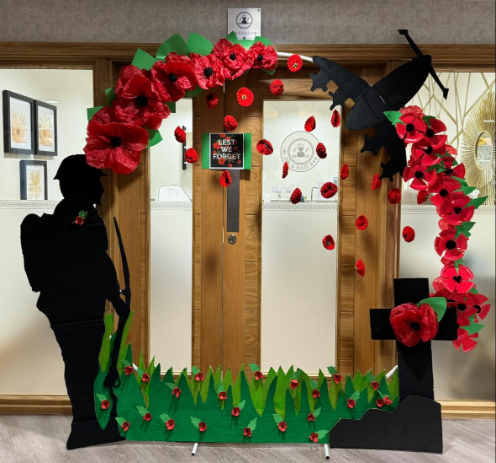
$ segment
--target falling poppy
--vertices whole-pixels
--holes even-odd
[[[279,96],[283,94],[284,90],[284,86],[283,82],[279,79],[275,79],[270,85],[269,89],[274,96]]]
[[[126,432],[128,431],[130,427],[130,423],[127,421],[126,421],[122,423],[121,427],[125,433]]]
[[[325,182],[322,186],[320,191],[322,196],[327,199],[332,198],[337,192],[338,191],[337,187],[334,183],[330,182]]]
[[[218,105],[219,101],[219,100],[218,96],[214,93],[209,93],[206,97],[206,104],[208,109],[213,109]]]
[[[363,277],[365,274],[365,266],[362,260],[360,259],[359,258],[355,265],[355,268],[358,274]]]
[[[204,422],[200,422],[198,426],[200,432],[205,432],[207,429],[207,424]]]
[[[450,229],[446,230],[442,230],[439,235],[435,240],[435,249],[438,254],[448,261],[454,261],[462,259],[467,248],[467,238],[462,233],[456,238],[457,231],[454,229]]]
[[[342,380],[343,379],[341,375],[336,373],[336,374],[333,375],[333,379],[335,383],[336,384],[340,384],[340,383]]]
[[[279,421],[278,428],[280,432],[286,432],[287,428],[287,426],[286,422],[282,421],[280,423]]]
[[[224,128],[227,130],[231,131],[236,129],[238,125],[237,121],[236,120],[233,116],[228,115],[226,116],[225,117],[223,122],[224,124]]]
[[[170,419],[166,421],[165,425],[167,430],[170,431],[174,429],[175,427],[175,421],[172,419]]]
[[[200,382],[204,380],[204,374],[200,372],[197,372],[195,376],[195,380],[196,382]]]
[[[376,190],[379,189],[382,184],[382,181],[379,174],[375,174],[372,181],[371,188],[372,190]]]
[[[470,291],[474,285],[474,283],[470,281],[474,278],[474,276],[470,268],[464,265],[459,265],[457,270],[454,264],[445,265],[442,270],[440,276],[444,285],[448,290],[452,292],[463,293]]]
[[[340,170],[340,179],[343,180],[349,177],[349,169],[347,163],[343,164]]]
[[[252,436],[252,432],[251,428],[247,427],[243,429],[243,435],[246,437],[250,437]]]
[[[319,437],[317,433],[313,432],[309,437],[309,440],[314,443],[318,443],[319,439]]]
[[[296,204],[302,201],[302,193],[300,189],[298,188],[296,188],[292,193],[290,199],[290,201],[293,203],[291,204]]]
[[[271,143],[267,140],[266,139],[262,139],[258,141],[257,146],[257,151],[262,154],[265,155],[269,155],[273,153],[273,147]]]
[[[153,416],[149,413],[145,413],[143,416],[143,420],[149,422],[151,421],[152,417]]]
[[[347,399],[347,406],[349,409],[353,409],[356,405],[356,401],[352,399]]]
[[[422,204],[428,200],[429,194],[428,190],[419,190],[417,196],[417,204]]]
[[[254,374],[255,380],[258,381],[263,380],[264,377],[262,372],[260,371],[256,371]]]
[[[141,381],[145,383],[149,382],[150,378],[150,375],[146,372],[142,374]]]
[[[312,393],[312,397],[315,399],[320,397],[320,395],[321,395],[319,390],[317,389],[313,389]]]
[[[324,159],[327,157],[327,153],[325,145],[322,143],[318,143],[317,147],[316,148],[316,152],[318,156],[320,159]]]
[[[412,242],[415,238],[415,231],[412,227],[408,226],[406,226],[403,228],[402,235],[403,239],[408,243]]]
[[[172,391],[172,395],[176,397],[177,398],[179,398],[181,394],[181,389],[178,387],[174,387]]]
[[[232,178],[230,174],[227,170],[224,170],[220,176],[219,180],[222,186],[224,187],[228,187],[232,182]]]
[[[331,118],[331,122],[332,126],[336,128],[340,126],[341,121],[341,117],[338,110],[336,109],[334,109]]]
[[[406,143],[416,143],[422,140],[427,128],[425,122],[421,116],[417,116],[413,114],[407,114],[400,117],[400,122],[396,124],[396,130],[399,137]]]
[[[266,45],[259,41],[257,41],[250,47],[249,52],[253,57],[252,69],[260,69],[268,71],[272,71],[276,69],[278,61],[277,51],[274,47],[270,45]]]
[[[253,103],[254,97],[253,92],[249,89],[245,87],[241,87],[237,92],[237,100],[240,106],[244,107],[248,107]]]
[[[288,162],[284,162],[282,172],[282,177],[283,179],[287,177],[289,172],[289,166]]]
[[[316,121],[314,116],[310,116],[305,122],[304,126],[305,130],[305,131],[309,132],[313,131],[316,127]]]
[[[364,215],[360,215],[355,221],[355,225],[357,229],[362,231],[366,229],[368,226],[368,220],[366,216]]]
[[[134,371],[133,366],[129,365],[124,368],[125,375],[130,376],[133,372]]]
[[[175,139],[180,143],[185,143],[186,141],[186,134],[184,130],[180,127],[179,126],[175,129],[174,133]]]
[[[198,159],[198,155],[196,150],[194,148],[190,148],[186,150],[185,155],[185,159],[188,163],[192,164],[196,163]]]
[[[103,410],[107,410],[110,406],[110,402],[107,400],[103,400],[101,403],[101,409]]]
[[[307,417],[307,421],[310,422],[314,422],[315,420],[315,415],[314,417],[313,413],[308,413]]]
[[[296,72],[300,70],[302,68],[303,62],[302,58],[298,55],[296,54],[292,54],[288,59],[287,65],[289,70],[292,72]]]
[[[419,307],[412,303],[405,303],[393,308],[390,314],[390,322],[397,340],[401,343],[408,347],[413,347],[421,341],[426,342],[433,340],[438,331],[438,322],[436,312],[427,304],[423,304]]]
[[[239,417],[241,411],[239,407],[234,407],[231,412],[231,415],[234,417]]]
[[[224,67],[224,77],[229,80],[233,80],[241,76],[245,72],[249,70],[252,66],[254,61],[254,56],[250,53],[242,46],[239,44],[234,44],[229,48],[224,50],[220,59]]]
[[[405,181],[413,180],[410,185],[411,188],[415,190],[425,190],[434,184],[437,179],[437,174],[436,170],[430,170],[425,166],[418,162],[415,162],[412,166],[408,165],[404,168],[403,175],[404,182]]]
[[[397,188],[392,188],[388,193],[388,200],[392,205],[399,203],[401,200],[401,191]]]
[[[209,89],[213,87],[217,87],[222,86],[225,80],[224,73],[224,67],[221,61],[213,54],[209,54],[197,59],[194,64],[194,72],[199,86],[203,89]]]
[[[334,250],[335,248],[335,242],[332,236],[331,235],[327,235],[323,238],[322,242],[324,247],[328,250]]]
[[[371,387],[376,391],[378,390],[380,385],[379,384],[377,381],[372,381],[371,383]]]
[[[225,401],[226,399],[227,401],[227,393],[223,391],[218,394],[219,400]]]
[[[298,380],[294,379],[290,381],[290,385],[291,389],[295,390],[298,386],[299,384]]]

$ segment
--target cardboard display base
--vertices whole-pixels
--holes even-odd
[[[398,407],[394,412],[387,412],[376,409],[368,410],[361,420],[342,420],[330,431],[329,442],[330,448],[374,449],[381,450],[413,451],[420,452],[442,453],[443,449],[441,412],[441,405],[433,400],[418,396],[408,396]]]

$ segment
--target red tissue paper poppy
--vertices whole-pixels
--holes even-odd
[[[333,237],[331,236],[333,235],[327,235],[323,238],[322,242],[324,247],[328,250],[334,250],[335,248],[335,242]]]
[[[478,338],[478,333],[473,333],[475,334],[470,335],[467,331],[460,328],[457,333],[457,339],[453,343],[456,349],[459,350],[461,346],[463,352],[468,352],[472,350],[476,347],[477,343],[476,338]]]
[[[291,380],[290,382],[290,386],[293,390],[297,388],[299,384],[300,383],[296,380]]]
[[[343,180],[349,177],[349,169],[346,163],[344,164],[343,164],[340,170],[340,179]]]
[[[222,62],[214,55],[210,54],[197,59],[194,64],[194,72],[199,86],[203,89],[209,89],[213,87],[217,87],[222,86],[225,80],[224,73],[224,68]]]
[[[412,114],[418,117],[423,117],[423,110],[419,106],[413,105],[411,105],[400,109],[401,114],[404,115]]]
[[[239,407],[234,407],[231,412],[231,415],[235,417],[239,417],[241,411]]]
[[[228,187],[232,182],[232,178],[230,174],[227,170],[224,170],[220,176],[219,180],[220,184],[224,187]]]
[[[278,427],[279,431],[284,432],[286,432],[287,428],[287,426],[286,422],[282,421],[280,423],[279,421]]]
[[[316,152],[318,156],[320,159],[324,159],[327,157],[327,153],[325,145],[322,143],[318,143],[317,147],[316,148]]]
[[[307,417],[307,421],[309,422],[313,422],[315,421],[315,417],[312,413],[308,413]]]
[[[283,94],[284,90],[284,86],[283,82],[279,79],[275,79],[270,85],[269,89],[274,96],[279,96]]]
[[[365,215],[361,215],[356,219],[355,224],[355,225],[357,229],[362,231],[366,229],[367,228],[369,223],[367,218]]]
[[[186,141],[186,134],[184,130],[180,127],[179,126],[175,129],[174,133],[175,139],[180,143],[185,143]]]
[[[212,52],[216,57],[220,59],[226,50],[230,49],[233,45],[228,39],[224,38],[222,38],[217,41],[217,42],[213,47]]]
[[[224,67],[224,77],[229,80],[233,80],[239,77],[251,68],[254,61],[254,57],[244,47],[239,44],[234,44],[233,46],[225,50],[224,51],[220,59]]]
[[[186,150],[185,154],[185,158],[188,163],[192,164],[196,163],[198,159],[198,155],[196,150],[194,148],[190,148]]]
[[[253,59],[252,69],[260,69],[270,71],[272,71],[276,69],[278,61],[277,51],[274,47],[270,45],[266,45],[259,41],[250,46],[249,53],[252,55]]]
[[[144,417],[143,415],[143,420],[149,422],[151,421],[152,417],[153,416],[149,413],[145,413]]]
[[[312,397],[315,398],[313,399],[320,398],[321,395],[319,390],[317,389],[313,389],[312,393]]]
[[[471,199],[463,193],[451,193],[451,200],[444,200],[438,210],[438,212],[442,218],[446,219],[449,224],[457,226],[463,222],[470,221],[475,211],[475,206],[467,206]]]
[[[313,131],[316,127],[316,121],[314,116],[310,116],[306,121],[304,125],[305,131],[309,132]]]
[[[223,400],[227,400],[227,393],[225,392],[221,392],[218,394],[219,400],[225,401]]]
[[[355,268],[358,274],[363,277],[365,274],[365,270],[366,272],[365,266],[362,260],[360,259],[356,262],[355,267]]]
[[[452,292],[464,293],[470,291],[474,285],[474,283],[470,281],[474,278],[472,271],[467,267],[463,265],[458,265],[458,272],[453,264],[443,266],[440,277],[445,288]]]
[[[200,372],[197,372],[195,376],[195,380],[196,382],[200,382],[204,380],[204,374]]]
[[[181,394],[181,389],[178,387],[174,387],[172,391],[172,395],[176,397],[176,399],[177,397],[178,399]]]
[[[213,109],[218,105],[219,101],[219,100],[218,96],[214,93],[209,93],[206,97],[206,104],[208,108],[209,109]]]
[[[390,322],[397,340],[408,347],[413,347],[421,341],[427,342],[435,338],[438,331],[438,322],[436,312],[427,304],[423,304],[419,307],[412,303],[406,303],[398,306],[393,309],[390,314]]]
[[[340,114],[338,110],[334,109],[331,118],[331,123],[334,128],[339,127],[341,122],[341,118]]]
[[[107,400],[103,400],[101,403],[101,409],[106,410],[110,407],[110,402]]]
[[[417,204],[422,204],[427,201],[427,200],[429,196],[429,192],[426,190],[419,190],[417,196]]]
[[[150,378],[150,375],[146,372],[142,374],[141,381],[145,383],[149,382]]]
[[[450,229],[446,230],[442,230],[439,235],[435,240],[435,251],[447,261],[454,261],[462,259],[467,248],[468,239],[462,234],[455,238],[457,231],[454,229]]]
[[[175,421],[173,419],[169,419],[165,424],[167,430],[170,431],[174,429],[175,427]]]
[[[382,181],[379,174],[375,174],[373,177],[371,187],[372,190],[376,190],[379,189],[382,184]]]
[[[243,429],[243,435],[246,437],[250,437],[252,436],[252,432],[251,428],[247,427]]]
[[[289,70],[292,72],[296,72],[300,70],[302,68],[303,62],[302,58],[298,55],[296,54],[292,54],[288,59],[287,65]]]
[[[253,103],[254,97],[253,92],[249,89],[245,87],[241,87],[237,92],[237,100],[240,106],[244,107],[248,107]]]
[[[269,155],[273,153],[273,147],[271,143],[267,140],[266,139],[262,139],[258,141],[257,146],[257,151],[262,154],[265,155]]]
[[[263,380],[264,377],[262,372],[260,371],[256,371],[254,374],[255,380],[258,381]]]
[[[288,162],[283,163],[282,176],[283,179],[286,178],[289,172],[289,166]]]
[[[318,443],[319,439],[319,437],[317,433],[313,432],[309,437],[309,440],[314,443]]]
[[[396,130],[399,137],[406,143],[416,143],[422,140],[427,128],[425,123],[422,117],[409,113],[411,114],[402,115],[400,118],[400,122],[396,124]]]
[[[388,193],[388,201],[392,204],[396,204],[400,202],[401,200],[401,191],[397,188],[392,188]]]
[[[204,422],[200,422],[198,426],[199,427],[199,431],[201,432],[205,432],[207,429],[207,424]]]
[[[337,187],[334,183],[330,182],[326,182],[322,186],[320,191],[322,196],[327,199],[332,198],[337,193],[338,189]]]
[[[403,177],[404,181],[408,181],[414,179],[410,185],[411,188],[415,190],[426,190],[436,182],[437,178],[437,174],[436,170],[427,170],[427,167],[418,162],[417,162],[412,165],[407,165],[404,169],[403,173]]]
[[[126,432],[128,431],[130,427],[130,423],[127,421],[126,421],[122,423],[121,427],[125,433]]]
[[[412,227],[408,226],[406,226],[403,228],[402,235],[403,239],[408,243],[413,241],[415,238],[415,231]]]
[[[194,64],[190,57],[171,52],[163,61],[159,60],[153,66],[150,71],[151,79],[154,84],[162,102],[176,102],[185,96],[186,91],[192,90],[196,87],[197,83],[194,71]]]
[[[292,193],[290,199],[290,201],[294,204],[296,204],[302,201],[302,193],[300,189],[298,188],[296,188]]]
[[[236,129],[238,125],[237,121],[236,120],[233,116],[229,115],[225,116],[223,123],[225,129],[231,131]]]
[[[352,399],[347,399],[347,407],[351,409],[353,409],[356,405],[356,401]]]
[[[125,375],[130,376],[133,372],[134,371],[133,366],[129,365],[124,368]]]

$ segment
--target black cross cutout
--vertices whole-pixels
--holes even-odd
[[[431,342],[421,342],[413,347],[408,347],[397,341],[396,343],[398,356],[400,401],[409,395],[418,395],[434,400],[434,390]],[[427,278],[413,278],[409,279],[394,279],[394,307],[409,302],[416,303],[429,297],[429,284]],[[377,340],[396,340],[395,335],[389,320],[391,309],[370,309],[370,315],[372,339]],[[448,308],[444,316],[439,323],[439,330],[434,340],[441,341],[456,340],[458,327],[456,308]]]

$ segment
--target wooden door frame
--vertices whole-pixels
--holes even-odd
[[[149,356],[148,322],[149,318],[149,204],[149,172],[148,157],[145,153],[138,169],[129,176],[108,175],[101,212],[108,228],[110,243],[110,253],[120,273],[120,263],[115,234],[110,224],[113,215],[119,220],[130,262],[135,315],[129,338],[135,347],[135,355],[141,349],[147,361]],[[113,86],[116,80],[116,65],[130,63],[138,47],[154,55],[159,43],[58,43],[0,42],[0,67],[24,66],[46,68],[68,67],[92,69],[94,73],[94,105],[105,103],[104,89]],[[382,69],[383,73],[415,56],[409,45],[280,45],[277,50],[310,56],[317,55],[334,60],[344,65]],[[495,71],[495,45],[421,45],[423,52],[432,56],[434,66],[439,70],[478,71]],[[352,373],[356,365],[366,364],[368,356],[357,355],[354,348],[364,332],[364,325],[354,326],[355,317],[368,307],[358,305],[363,303],[362,299],[353,297],[346,304],[342,299],[338,306],[338,365],[343,373]],[[36,413],[51,414],[70,413],[70,403],[65,395],[0,395],[0,413]],[[377,217],[384,219],[382,232],[393,233],[394,248],[384,247],[384,242],[378,247],[391,256],[378,266],[381,275],[397,276],[398,262],[399,212],[388,210],[386,201],[382,201],[385,205]],[[355,191],[345,191],[355,188],[353,178],[369,175],[360,162],[365,156],[356,158],[361,140],[346,136],[341,156],[343,161],[349,158],[354,150],[358,168],[340,188],[340,200],[355,197],[355,205],[361,206],[361,196]],[[450,416],[479,417],[494,416],[494,402],[462,402],[451,403],[446,411]],[[351,230],[349,220],[340,217],[339,240],[344,244],[348,238],[350,249],[348,255],[340,255],[338,265],[343,269],[355,263],[349,259],[359,251],[360,241],[347,234]],[[395,354],[386,344],[373,352],[372,364],[378,367],[388,365]],[[346,268],[339,280],[339,291],[347,290],[352,268]],[[197,183],[199,169],[195,168],[195,191],[201,190],[202,182]],[[380,306],[388,306],[387,291],[383,290],[382,302]],[[195,291],[193,304],[197,304],[202,295]],[[196,135],[194,144],[201,152],[201,143]],[[362,75],[371,79],[379,78],[379,71],[372,76]],[[200,246],[195,235],[195,250]],[[195,215],[198,211],[198,201],[194,207]],[[354,217],[350,207],[348,217]],[[193,333],[198,328],[193,321]],[[197,97],[195,106],[202,104]],[[198,268],[198,262],[193,262],[193,267]],[[129,208],[129,204],[135,204],[135,208]],[[193,345],[193,352],[199,352]],[[382,197],[387,193],[383,188]],[[140,240],[132,240],[137,235]]]

